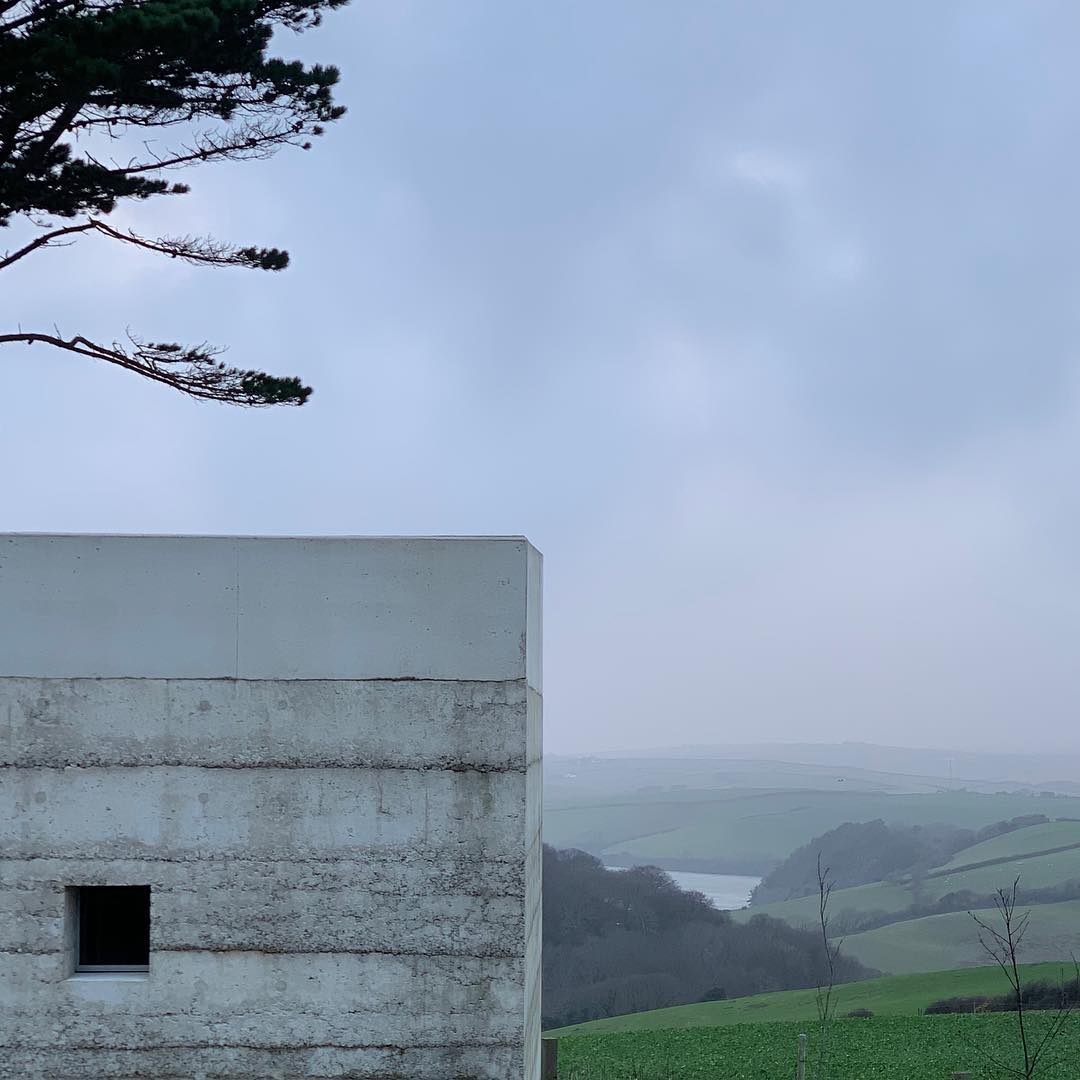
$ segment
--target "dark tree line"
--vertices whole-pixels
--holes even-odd
[[[1049,823],[1051,819],[1044,814],[1038,813],[1034,814],[1022,815],[1011,819],[998,821],[982,828],[976,833],[974,842],[979,843],[992,838],[1010,833],[1030,826]]]
[[[752,893],[751,904],[761,904],[813,895],[818,891],[817,866],[819,856],[829,866],[833,888],[844,888],[885,880],[914,879],[915,883],[926,872],[948,861],[959,851],[988,839],[1050,820],[1043,814],[1032,814],[994,823],[977,831],[945,824],[919,825],[888,825],[882,820],[857,823],[847,822],[815,838],[794,852],[767,874]]]
[[[1024,984],[1022,988],[1023,1007],[1028,1010],[1039,1011],[1057,1010],[1064,1005],[1075,1007],[1080,1004],[1080,979],[1074,977],[1057,983],[1044,980],[1034,981]],[[927,1014],[938,1014],[984,1012],[1015,1012],[1018,1008],[1016,994],[1011,993],[993,996],[958,996],[934,1001],[923,1010]]]
[[[928,868],[946,861],[957,851],[974,842],[974,831],[946,826],[890,826],[879,820],[869,822],[845,823],[817,837],[795,851],[765,877],[752,894],[751,904],[760,904],[813,895],[818,891],[817,867],[819,858],[829,866],[834,887],[843,888],[887,879],[891,876],[918,868]]]
[[[703,894],[681,890],[666,873],[651,866],[611,872],[596,857],[579,851],[544,848],[544,1026],[550,1028],[602,1017],[722,997],[737,997],[766,991],[817,986],[826,973],[827,957],[818,937],[777,920],[758,915],[746,923],[736,923],[729,914],[715,910]],[[837,979],[847,981],[874,974],[853,960],[841,957],[837,962]]]

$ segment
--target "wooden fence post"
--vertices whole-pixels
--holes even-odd
[[[806,1074],[807,1038],[807,1034],[798,1034],[797,1080],[805,1080]]]
[[[541,1060],[541,1080],[558,1080],[558,1040],[545,1038],[541,1040],[542,1053]]]

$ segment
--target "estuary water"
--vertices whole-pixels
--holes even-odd
[[[736,909],[745,906],[749,901],[750,892],[761,881],[760,877],[712,874],[676,871],[667,871],[673,880],[683,889],[699,891],[709,897],[715,907],[724,910]]]
[[[743,907],[748,903],[751,890],[760,882],[761,877],[674,871],[668,870],[668,874],[682,889],[703,892],[712,902],[714,907],[724,910],[730,910]]]

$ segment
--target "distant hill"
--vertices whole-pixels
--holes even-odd
[[[703,768],[738,769],[742,763],[759,769],[764,763],[845,772],[863,772],[917,778],[963,785],[1019,787],[1054,790],[1067,794],[1080,794],[1080,752],[1007,754],[965,750],[896,747],[854,741],[839,743],[771,743],[700,745],[628,751],[614,751],[582,756],[548,755],[552,763],[594,762],[625,767],[634,762],[663,773],[666,761],[696,762]]]
[[[1075,844],[1080,845],[1080,821],[1065,821],[1059,820],[1006,833],[961,850],[949,861],[941,866],[935,873],[940,876],[952,870],[977,864],[981,865],[1000,859],[1013,859]]]
[[[712,749],[669,751],[647,760],[631,756],[548,761],[544,829],[546,842],[587,850],[614,867],[651,864],[673,870],[764,875],[800,847],[848,822],[927,827],[942,824],[976,833],[999,822],[1040,815],[1053,819],[964,847],[950,858],[923,860],[913,874],[887,870],[891,879],[835,890],[831,905],[834,933],[847,935],[846,950],[868,966],[895,973],[983,963],[967,908],[987,906],[994,891],[1020,875],[1024,903],[1036,904],[1025,957],[1035,960],[1080,953],[1080,797],[1044,792],[1039,777],[1076,775],[1069,757],[957,755],[951,764],[933,761],[934,753],[847,744],[839,747],[785,747],[782,751],[803,760],[784,762],[757,756],[760,747]],[[811,896],[733,913],[742,922],[758,911],[802,928],[815,922],[817,899]],[[869,765],[920,768],[920,776],[870,770]],[[843,754],[847,764],[833,765],[814,759]],[[954,776],[927,778],[932,766]],[[957,780],[961,767],[980,780]]]
[[[1080,891],[1080,822],[1058,821],[1026,828],[962,849],[950,861],[913,880],[876,883],[834,890],[829,905],[836,933],[848,933],[859,921],[852,916],[886,912],[901,913],[915,904],[932,904],[951,894],[968,893],[972,898],[959,897],[960,910],[972,905],[972,899],[989,897],[1000,887],[1008,887],[1019,875],[1024,891],[1050,888],[1075,881]],[[744,920],[757,913],[778,917],[796,926],[813,925],[819,916],[817,895],[787,901],[758,905],[733,914],[735,918]],[[1080,926],[1077,927],[1076,947],[1080,950]]]
[[[937,866],[947,861],[952,854],[972,845],[977,835],[973,829],[960,829],[952,825],[888,825],[880,819],[869,822],[847,822],[813,839],[792,853],[778,866],[769,872],[752,892],[751,905],[818,895],[820,888],[820,875],[826,874],[831,885],[837,889],[893,879],[898,875]]]
[[[961,828],[979,829],[993,821],[1039,812],[1053,818],[1080,817],[1080,798],[1039,796],[1030,794],[991,794],[957,790],[904,794],[857,790],[834,782],[830,789],[648,788],[574,800],[552,796],[546,800],[544,820],[545,840],[560,847],[577,847],[598,855],[611,865],[655,864],[668,869],[728,873],[763,874],[809,840],[846,822],[881,821],[905,825],[949,824]]]

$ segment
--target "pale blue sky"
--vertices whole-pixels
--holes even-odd
[[[1080,128],[1079,9],[1070,3],[939,3],[367,2],[359,0],[283,50],[340,64],[349,115],[309,152],[191,172],[191,196],[125,210],[119,219],[149,233],[211,232],[223,239],[289,247],[295,263],[281,276],[197,270],[89,240],[7,271],[0,300],[3,322],[113,339],[128,326],[150,338],[230,342],[233,361],[307,378],[317,391],[305,409],[246,412],[188,401],[126,374],[37,348],[0,353],[4,474],[0,528],[12,530],[322,533],[526,533],[547,555],[546,744],[555,750],[774,739],[867,739],[905,744],[1078,749],[1076,652],[1080,634],[1080,355],[1078,351]]]

